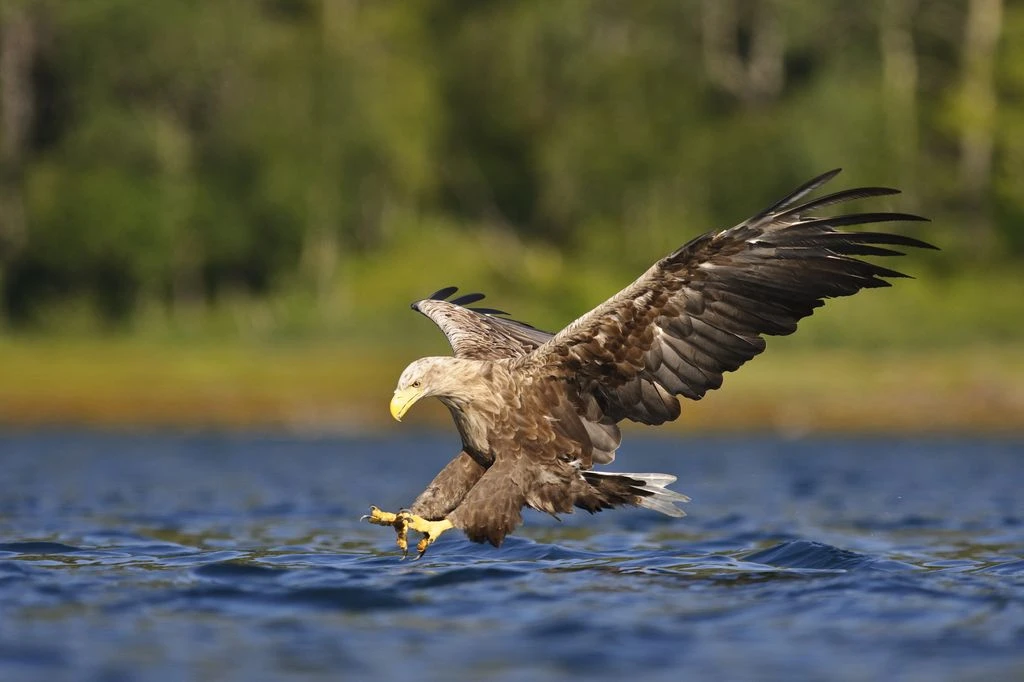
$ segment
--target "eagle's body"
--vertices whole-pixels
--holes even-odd
[[[521,508],[528,507],[551,514],[571,513],[575,506],[593,512],[620,506],[643,506],[674,516],[684,515],[676,505],[689,499],[664,487],[676,479],[668,474],[619,474],[595,471],[594,466],[612,462],[621,437],[617,423],[625,419],[656,426],[680,415],[679,396],[696,400],[721,385],[723,372],[733,371],[765,348],[764,335],[788,334],[826,298],[850,295],[864,288],[890,286],[884,278],[905,276],[856,257],[902,255],[889,246],[935,248],[911,237],[875,232],[847,232],[837,229],[847,225],[924,219],[902,213],[865,213],[822,218],[811,215],[814,210],[843,201],[897,193],[884,187],[846,190],[798,205],[799,201],[839,172],[833,171],[812,180],[766,210],[731,229],[699,236],[659,261],[623,291],[553,335],[508,318],[499,310],[466,307],[483,297],[477,293],[446,301],[456,291],[451,286],[412,306],[434,321],[450,340],[455,356],[423,358],[412,363],[401,375],[390,409],[397,420],[421,397],[436,396],[449,408],[462,440],[463,452],[444,468],[408,510],[393,515],[373,508],[371,522],[396,526],[403,551],[407,528],[424,532],[419,554],[444,530],[459,527],[474,541],[497,544],[521,522]]]

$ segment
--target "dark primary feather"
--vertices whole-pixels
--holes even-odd
[[[841,172],[840,167],[826,172],[808,181],[759,213],[749,219],[746,223],[754,223],[766,217],[778,214],[781,209],[791,206],[808,194],[827,183]],[[893,190],[895,193],[899,190]]]
[[[428,299],[435,300],[444,300],[449,298],[453,294],[458,291],[458,287],[454,286],[447,286],[435,292],[426,298]]]
[[[485,298],[484,294],[480,293],[472,293],[463,295],[451,300],[450,302],[456,305],[465,306]]]
[[[789,217],[797,213],[807,213],[811,211],[841,202],[878,196],[898,195],[900,191],[892,188],[878,187],[865,187],[842,190],[819,197],[797,207],[779,214],[776,219]]]
[[[792,334],[798,322],[831,297],[848,296],[864,288],[890,286],[886,278],[904,277],[902,273],[856,258],[860,256],[903,255],[890,247],[936,248],[927,243],[907,236],[877,232],[847,232],[837,228],[871,223],[926,220],[918,216],[894,212],[857,213],[830,217],[811,215],[816,209],[856,199],[896,194],[896,190],[874,187],[844,190],[796,204],[840,172],[836,169],[815,178],[760,213],[733,228],[695,238],[655,264],[630,286],[562,330],[521,362],[524,370],[560,375],[582,403],[595,402],[606,420],[616,422],[625,419],[656,425],[679,417],[680,408],[677,395],[696,400],[721,385],[724,372],[733,371],[765,349],[764,335]],[[600,416],[591,409],[591,419]]]

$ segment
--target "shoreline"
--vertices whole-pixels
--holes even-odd
[[[122,430],[150,429],[279,430],[298,432],[371,434],[393,429],[387,406],[394,382],[411,353],[325,343],[270,346],[147,343],[136,340],[36,341],[6,339],[0,343],[0,429],[79,427]],[[698,402],[684,400],[681,418],[656,430],[681,433],[772,432],[787,434],[900,432],[1013,434],[1024,432],[1024,350],[1009,346],[903,351],[772,349],[726,377],[723,387]],[[450,416],[440,404],[424,404],[411,413],[403,426],[450,428]]]

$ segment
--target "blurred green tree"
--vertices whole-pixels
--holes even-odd
[[[948,241],[979,263],[1008,262],[1024,254],[1024,40],[1024,6],[1002,0],[783,3],[779,0],[640,0],[633,2],[558,0],[252,0],[245,2],[98,0],[5,0],[0,9],[0,290],[5,320],[28,325],[53,303],[88,298],[107,322],[128,321],[144,302],[172,313],[240,296],[259,299],[293,292],[317,303],[321,319],[336,315],[361,293],[352,290],[352,264],[409,240],[429,241],[436,227],[501,234],[505,244],[552,249],[579,261],[606,262],[630,271],[699,231],[725,226],[811,174],[843,164],[857,182],[901,185],[910,193],[906,203],[948,224]]]

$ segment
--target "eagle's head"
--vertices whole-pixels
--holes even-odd
[[[443,399],[459,393],[465,382],[464,372],[460,372],[463,363],[459,359],[451,357],[424,357],[413,362],[402,372],[390,404],[390,410],[393,417],[399,421],[415,402],[424,397],[437,396]]]

